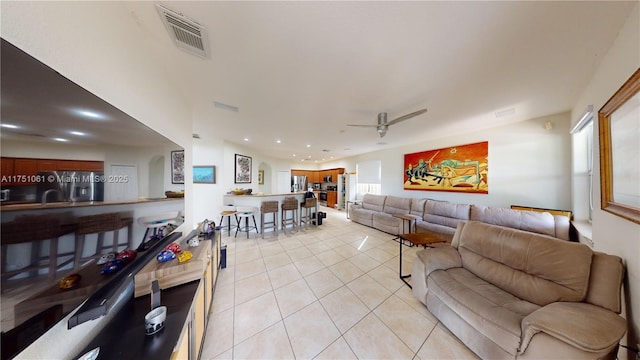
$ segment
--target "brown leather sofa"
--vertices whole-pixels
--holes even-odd
[[[459,223],[450,246],[419,250],[412,269],[413,293],[445,326],[482,359],[614,359],[620,340],[626,331],[626,322],[621,316],[621,289],[624,271],[622,260],[618,257],[592,251],[588,246],[558,239],[550,236],[474,221]]]

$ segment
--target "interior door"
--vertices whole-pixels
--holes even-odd
[[[291,176],[289,171],[278,171],[277,178],[277,189],[276,193],[280,194],[289,193],[291,192]]]

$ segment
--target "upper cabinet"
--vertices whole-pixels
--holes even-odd
[[[338,174],[344,174],[345,168],[333,168],[335,169],[315,170],[305,170],[291,169],[291,176],[307,176],[308,183],[321,183],[326,182],[325,179],[327,176],[331,176],[331,182],[334,183],[338,181]]]
[[[35,176],[41,171],[104,171],[104,161],[98,161],[67,160],[45,159],[15,158],[3,157],[0,160],[2,173],[0,175],[2,179],[1,186],[18,185],[31,185],[35,184]]]

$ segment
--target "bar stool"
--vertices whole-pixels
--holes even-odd
[[[1,230],[1,276],[3,284],[3,292],[6,288],[5,280],[9,280],[18,274],[29,277],[37,277],[42,269],[47,269],[47,278],[51,280],[56,279],[58,271],[62,270],[65,266],[74,262],[74,251],[61,252],[58,245],[61,237],[71,234],[76,230],[77,224],[62,224],[60,216],[45,214],[43,215],[25,215],[16,217],[13,221],[2,223]],[[23,248],[31,254],[27,255],[29,263],[20,269],[10,269],[8,265],[10,263],[8,254],[14,252],[14,247]],[[44,250],[48,247],[48,251]]]
[[[220,222],[219,222],[222,231],[225,228],[229,229],[228,230],[228,236],[230,236],[230,232],[232,228],[232,227],[237,229],[238,225],[238,219],[236,215],[237,214],[236,207],[233,205],[224,205],[220,214],[221,214]],[[235,218],[236,224],[232,226],[231,219],[232,215]],[[224,226],[224,219],[227,218],[227,226]]]
[[[300,227],[304,223],[306,228],[310,223],[317,227],[313,214],[317,207],[317,198],[306,198],[304,203],[300,203]]]
[[[298,212],[298,207],[299,201],[294,197],[285,197],[281,206],[281,226],[286,235],[286,229],[287,225],[292,225],[292,229],[296,229],[298,226],[298,218],[297,220]],[[288,212],[291,212],[292,218],[287,218]]]
[[[263,201],[261,205],[261,210],[260,208],[261,214],[260,216],[261,220],[261,227],[262,237],[264,240],[265,225],[270,225],[269,228],[273,229],[277,236],[277,226],[278,201]],[[265,222],[265,218],[266,214],[273,214],[273,222]]]
[[[246,206],[236,206],[236,216],[238,220],[235,236],[237,237],[238,231],[242,231],[247,233],[247,238],[249,238],[249,234],[250,230],[255,229],[257,234],[259,233],[255,219],[255,212],[258,211],[258,207]],[[245,218],[245,224],[244,228],[241,227],[242,219]],[[253,226],[250,227],[249,218],[253,218]]]
[[[107,213],[105,214],[83,216],[77,218],[78,224],[76,232],[75,257],[75,268],[79,267],[88,260],[100,257],[106,249],[116,253],[119,252],[120,247],[124,249],[132,247],[132,228],[133,218],[123,218],[120,213]],[[96,234],[97,237],[95,249],[87,256],[83,256],[86,238],[89,234]],[[127,237],[126,242],[120,242],[119,237],[120,229],[127,227]],[[107,245],[104,244],[105,234],[109,232],[113,232],[113,238],[111,244]]]

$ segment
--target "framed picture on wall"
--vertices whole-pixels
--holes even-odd
[[[252,159],[251,157],[238,154],[235,154],[235,183],[251,183],[252,175]]]
[[[193,183],[202,183],[215,184],[215,166],[193,166]]]
[[[258,183],[259,185],[263,185],[264,183],[264,170],[259,170],[258,173]]]
[[[171,151],[171,178],[172,184],[184,184],[184,153],[183,149],[178,151]]]

